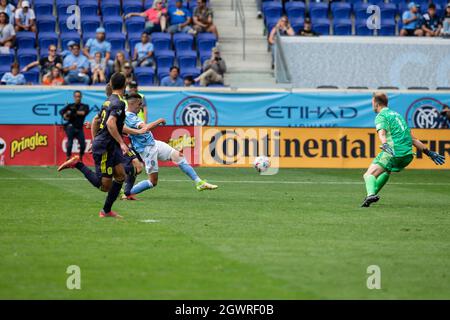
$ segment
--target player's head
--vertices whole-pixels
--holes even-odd
[[[76,104],[80,103],[82,98],[82,94],[81,91],[77,90],[76,91],[75,90],[73,94],[74,100],[74,101]]]
[[[374,94],[373,92],[372,102],[373,111],[377,113],[381,111],[381,109],[388,106],[388,98],[386,94],[382,92],[376,92]]]
[[[112,95],[112,88],[110,83],[108,83],[105,88],[105,93],[108,98]]]
[[[137,93],[138,91],[138,85],[136,81],[130,81],[128,85],[128,93],[130,94]]]
[[[139,94],[135,93],[132,93],[127,96],[128,110],[131,112],[136,113],[136,114],[140,112],[142,108],[142,98]]]
[[[111,76],[110,83],[113,91],[124,91],[126,86],[126,80],[125,76],[121,73],[115,73]]]

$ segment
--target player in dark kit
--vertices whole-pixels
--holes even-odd
[[[108,193],[103,209],[99,213],[99,217],[121,217],[111,209],[119,194],[126,176],[125,170],[123,164],[123,156],[131,151],[122,139],[122,133],[132,133],[124,126],[126,102],[123,96],[126,84],[125,77],[120,73],[115,73],[111,78],[110,83],[112,90],[112,94],[106,101],[103,106],[100,116],[100,120],[94,140],[92,150],[97,172],[92,171],[80,161],[77,156],[74,157],[62,164],[57,170],[60,171],[70,168],[76,168],[82,172],[90,183],[101,190]]]

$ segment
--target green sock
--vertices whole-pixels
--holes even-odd
[[[380,174],[376,180],[376,187],[375,192],[377,195],[389,179],[390,176],[391,175],[386,172],[383,172],[381,175]]]
[[[367,196],[374,195],[376,194],[375,189],[376,191],[376,177],[372,175],[366,175],[368,176],[364,176],[365,184],[366,184]]]

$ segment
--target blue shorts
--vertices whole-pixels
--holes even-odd
[[[93,156],[96,168],[96,172],[103,177],[109,177],[109,178],[113,176],[113,168],[119,164],[123,162],[122,150],[117,146],[111,150],[107,150],[101,153],[93,151]]]

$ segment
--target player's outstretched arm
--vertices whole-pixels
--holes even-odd
[[[143,123],[142,126],[141,125],[139,129],[137,129],[131,128],[125,125],[123,128],[123,133],[130,135],[139,135],[144,133],[147,132],[146,128],[145,128]]]
[[[431,151],[428,149],[426,147],[420,140],[413,136],[412,137],[413,141],[413,145],[419,150],[423,152],[425,154],[433,161],[438,165],[443,165],[445,162],[445,157],[437,153],[438,152]]]
[[[378,135],[380,140],[382,144],[380,147],[383,150],[389,154],[395,157],[395,155],[394,151],[391,146],[387,143],[386,131],[385,129],[381,129],[379,130],[378,131]]]
[[[146,131],[150,131],[160,125],[165,125],[166,122],[165,119],[161,118],[157,120],[146,125]]]
[[[94,138],[96,136],[99,129],[100,123],[100,117],[97,115],[95,115],[90,126],[92,138]]]
[[[125,153],[129,152],[129,148],[128,147],[124,142],[121,135],[120,134],[117,127],[117,118],[114,116],[110,116],[107,121],[107,126],[108,130],[111,135],[119,144],[123,153],[125,154]]]

